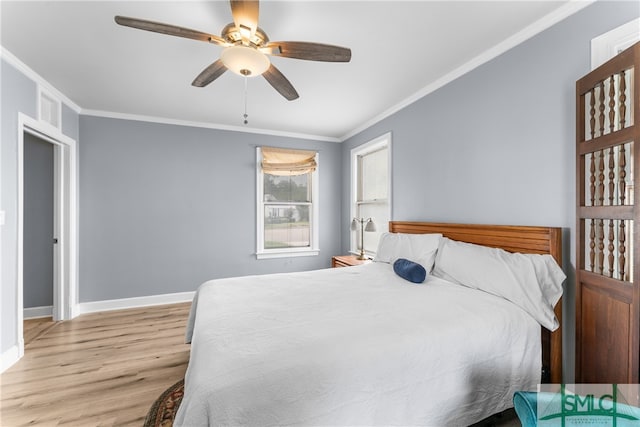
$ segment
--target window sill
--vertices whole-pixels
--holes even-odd
[[[317,249],[303,249],[299,250],[291,249],[287,249],[285,250],[274,250],[262,252],[256,252],[256,258],[259,259],[282,258],[296,257],[311,256],[317,256],[321,252]]]

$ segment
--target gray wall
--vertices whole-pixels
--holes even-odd
[[[0,315],[2,321],[0,327],[0,349],[3,353],[17,343],[16,329],[17,303],[17,260],[16,255],[17,233],[17,146],[18,112],[22,112],[32,117],[36,117],[36,104],[37,88],[36,84],[6,62],[0,59],[0,87],[1,91],[0,126],[1,137],[0,146],[0,209],[5,211],[5,226],[0,226],[1,240],[0,266],[1,282]]]
[[[24,219],[23,246],[24,253],[23,264],[23,306],[27,308],[49,306],[53,306],[53,276],[54,272],[53,257],[53,250],[54,226],[53,221],[54,199],[54,148],[52,144],[25,132],[24,139]]]
[[[450,222],[559,226],[564,228],[564,269],[568,276],[564,295],[565,379],[572,380],[574,371],[575,255],[574,235],[575,221],[575,81],[590,70],[590,39],[640,16],[640,2],[597,2],[574,15],[351,138],[343,144],[343,176],[348,177],[350,149],[387,132],[392,132],[392,218],[396,220],[428,220]],[[342,249],[349,248],[349,183],[343,185]]]
[[[80,138],[82,142],[80,153],[80,302],[93,301],[191,291],[206,280],[223,277],[324,268],[329,267],[331,256],[340,252],[340,236],[341,148],[339,144],[254,134],[86,116],[82,116],[80,122]],[[320,150],[320,256],[256,260],[256,148],[261,145]]]
[[[5,211],[6,217],[5,225],[0,228],[1,251],[0,256],[0,353],[5,352],[17,344],[15,320],[17,316],[17,256],[17,188],[18,112],[23,113],[32,118],[37,118],[37,84],[3,59],[0,59],[0,104],[0,209]],[[78,140],[79,116],[74,110],[63,104],[62,113],[62,132],[74,140]]]

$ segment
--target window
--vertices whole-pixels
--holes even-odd
[[[376,232],[364,232],[363,240],[365,252],[370,255],[375,254],[380,236],[383,232],[388,231],[388,223],[391,217],[390,207],[391,193],[390,179],[391,173],[390,150],[391,134],[386,134],[351,150],[352,190],[352,201],[351,214],[352,218],[365,219],[372,218],[376,227]],[[361,244],[360,239],[360,226],[351,235],[351,252],[359,253]]]
[[[284,149],[269,147],[258,147],[257,152],[257,258],[317,255],[318,253],[318,209],[317,184],[318,153],[313,151]]]

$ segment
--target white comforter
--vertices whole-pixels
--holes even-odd
[[[298,425],[311,426],[374,425],[401,425],[440,426],[467,425],[511,406],[513,393],[518,390],[533,390],[540,380],[541,362],[540,327],[526,312],[506,300],[431,277],[424,284],[416,285],[396,276],[389,264],[372,263],[360,266],[307,272],[244,277],[209,281],[200,287],[194,300],[187,339],[193,333],[190,360],[185,380],[185,394],[175,421],[176,426]]]

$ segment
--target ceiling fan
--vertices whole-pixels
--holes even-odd
[[[307,42],[289,41],[271,42],[264,31],[258,27],[259,1],[237,0],[230,0],[233,22],[225,26],[219,36],[168,24],[116,15],[115,20],[117,24],[138,29],[207,42],[224,47],[219,59],[208,66],[193,80],[192,85],[198,87],[205,87],[228,70],[245,77],[262,75],[282,96],[291,101],[299,97],[297,91],[289,81],[270,61],[267,55],[315,61],[334,62],[350,62],[352,51],[348,48],[325,44]]]

